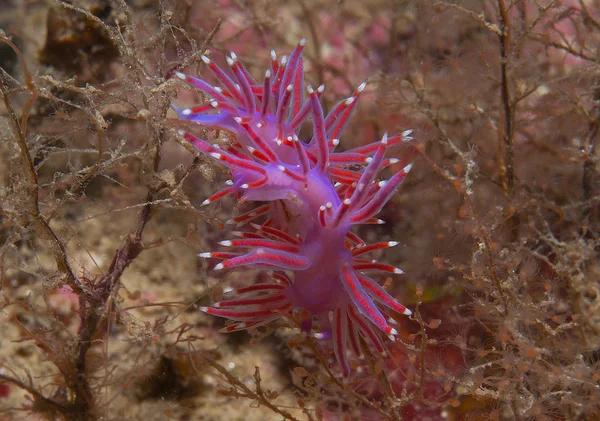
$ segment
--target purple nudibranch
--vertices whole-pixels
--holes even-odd
[[[411,311],[401,304],[365,272],[380,271],[396,274],[403,273],[400,269],[363,257],[369,252],[398,245],[393,240],[368,245],[350,230],[354,224],[384,223],[374,217],[392,196],[411,168],[411,163],[385,181],[378,181],[378,171],[401,161],[396,158],[386,158],[386,153],[393,145],[410,140],[412,130],[343,152],[335,152],[341,135],[354,111],[366,83],[361,83],[352,96],[338,103],[325,117],[319,98],[325,87],[314,89],[307,85],[308,98],[304,98],[303,39],[288,57],[284,56],[278,61],[275,52],[271,52],[271,67],[265,73],[262,83],[257,82],[233,53],[227,59],[229,74],[207,57],[201,57],[221,86],[214,86],[200,79],[177,72],[179,78],[208,95],[212,99],[208,104],[186,109],[174,107],[180,118],[204,127],[227,130],[236,134],[236,141],[227,145],[213,145],[182,129],[178,133],[200,151],[229,168],[232,178],[225,188],[207,199],[203,205],[232,194],[245,202],[257,202],[257,207],[227,222],[247,227],[246,231],[236,233],[239,238],[219,243],[233,251],[200,253],[200,257],[222,260],[213,270],[243,267],[271,270],[272,280],[237,289],[227,294],[227,299],[201,310],[234,321],[222,331],[230,332],[258,327],[284,317],[294,320],[294,313],[304,315],[297,323],[306,334],[315,329],[317,337],[331,337],[335,354],[345,379],[350,376],[349,349],[357,358],[363,358],[359,335],[382,355],[387,354],[379,330],[392,339],[397,332],[390,324],[395,322],[389,311],[411,316]],[[312,116],[313,138],[307,143],[298,138],[301,125]],[[318,327],[313,326],[313,316],[318,316]]]

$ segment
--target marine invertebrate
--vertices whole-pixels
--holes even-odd
[[[212,145],[191,133],[181,130],[180,134],[199,150],[229,168],[233,178],[226,187],[206,200],[205,205],[226,195],[237,195],[241,202],[258,201],[259,205],[229,222],[252,227],[236,234],[241,238],[220,242],[234,251],[201,253],[201,257],[224,260],[215,266],[215,270],[243,267],[271,270],[274,280],[237,289],[225,300],[203,310],[208,313],[235,321],[223,330],[229,332],[260,326],[285,316],[291,316],[294,309],[303,308],[299,322],[303,332],[308,333],[313,329],[313,316],[318,316],[318,329],[323,337],[331,335],[335,354],[345,378],[351,374],[346,350],[351,349],[358,358],[362,355],[359,334],[383,355],[386,351],[377,330],[392,338],[398,332],[389,324],[394,321],[382,308],[405,315],[412,314],[365,272],[372,270],[400,274],[400,269],[363,257],[368,252],[398,245],[393,240],[368,245],[350,229],[355,224],[382,223],[375,216],[390,198],[411,168],[410,163],[385,181],[378,181],[378,171],[400,161],[396,158],[386,158],[386,152],[391,146],[410,139],[411,130],[344,152],[335,152],[339,139],[355,108],[365,84],[361,84],[352,96],[338,103],[325,117],[319,98],[324,88],[307,86],[308,98],[304,98],[302,53],[305,43],[303,39],[289,56],[278,61],[273,50],[271,68],[266,71],[262,84],[256,81],[232,52],[227,61],[233,78],[206,56],[201,57],[222,87],[214,86],[200,79],[180,73],[176,75],[212,98],[210,103],[187,109],[174,107],[181,119],[203,126],[228,130],[236,134],[236,141],[228,145]],[[299,139],[300,126],[312,116],[313,137],[307,144]],[[251,223],[258,218],[263,218],[262,224]]]

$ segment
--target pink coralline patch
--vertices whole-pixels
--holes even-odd
[[[305,98],[302,53],[305,43],[303,39],[289,56],[283,56],[279,61],[273,50],[271,64],[261,83],[255,80],[233,53],[227,58],[229,73],[223,70],[207,57],[202,58],[220,85],[214,86],[203,80],[180,73],[176,76],[210,96],[209,103],[185,109],[174,107],[180,118],[201,127],[227,130],[236,134],[236,141],[229,144],[211,144],[189,132],[180,131],[180,135],[202,152],[230,170],[231,179],[223,189],[205,200],[205,205],[225,196],[235,196],[241,203],[255,203],[253,208],[227,222],[246,229],[232,233],[237,237],[220,243],[227,251],[201,253],[200,257],[221,260],[213,269],[255,268],[270,271],[271,279],[229,292],[223,300],[203,309],[206,313],[232,320],[223,332],[231,332],[259,327],[284,317],[294,321],[306,335],[315,332],[317,337],[331,338],[335,355],[345,379],[350,376],[349,356],[362,357],[361,338],[383,356],[387,352],[380,333],[394,340],[393,314],[410,315],[410,311],[389,294],[369,273],[374,272],[401,274],[402,270],[370,258],[368,253],[398,245],[394,240],[367,244],[350,229],[355,225],[384,223],[375,217],[394,193],[411,168],[405,164],[387,180],[380,181],[379,174],[384,169],[401,163],[400,159],[386,156],[393,146],[410,140],[411,130],[342,152],[336,151],[341,136],[365,87],[362,83],[352,95],[336,104],[326,116],[319,100],[325,88],[306,87],[309,96]],[[299,139],[300,127],[312,117],[312,137],[307,143]]]
[[[68,311],[79,311],[79,296],[75,293],[73,291],[69,285],[65,285],[60,287],[55,290],[51,297],[51,301],[52,305],[56,308],[60,308],[64,306],[69,306]]]
[[[64,285],[57,288],[49,295],[49,303],[56,312],[56,314],[64,318],[64,323],[69,327],[72,332],[76,332],[79,330],[81,323],[81,319],[78,315],[79,309],[80,311],[79,295],[73,292],[72,288],[68,285]]]
[[[384,45],[389,42],[390,34],[391,21],[389,16],[379,15],[375,20],[372,25],[370,25],[366,32],[366,37],[371,43]]]

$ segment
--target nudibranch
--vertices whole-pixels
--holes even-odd
[[[283,317],[293,319],[294,314],[304,315],[297,322],[304,334],[316,331],[317,336],[331,338],[335,355],[345,379],[350,376],[349,351],[362,359],[361,338],[384,356],[386,351],[380,332],[393,339],[395,334],[393,314],[410,315],[411,311],[401,304],[367,273],[374,271],[401,274],[401,269],[364,257],[368,252],[398,245],[394,240],[367,244],[351,230],[354,225],[384,223],[374,217],[392,196],[411,168],[410,163],[386,180],[379,181],[380,170],[402,162],[397,158],[386,157],[386,152],[394,145],[411,140],[411,130],[342,152],[336,152],[340,137],[355,109],[365,83],[361,84],[350,97],[340,102],[325,116],[320,100],[324,86],[314,89],[308,85],[305,92],[302,54],[305,43],[304,38],[288,57],[284,55],[279,62],[275,53],[271,51],[271,64],[261,83],[257,82],[233,52],[227,59],[229,73],[205,56],[201,57],[220,86],[214,86],[204,80],[178,72],[178,77],[210,97],[209,103],[186,109],[174,107],[180,119],[190,122],[178,133],[202,153],[228,168],[232,178],[223,189],[205,200],[204,205],[226,196],[233,196],[246,203],[254,203],[253,209],[228,221],[246,228],[233,239],[220,242],[228,251],[201,252],[200,257],[222,260],[213,269],[254,268],[269,271],[271,280],[250,285],[230,291],[223,300],[201,310],[232,321],[223,331],[230,332],[263,326]],[[189,132],[195,124],[208,129],[227,130],[235,135],[235,141],[227,144],[211,144]],[[312,118],[312,138],[307,143],[299,138],[301,125]]]

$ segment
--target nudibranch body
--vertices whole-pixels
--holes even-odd
[[[291,317],[294,309],[303,309],[304,318],[300,322],[302,331],[308,333],[315,328],[322,337],[331,335],[334,351],[345,378],[349,377],[348,349],[361,359],[360,336],[380,353],[386,353],[379,331],[391,338],[398,332],[389,324],[394,322],[389,313],[412,314],[367,273],[373,271],[401,274],[402,270],[364,257],[369,252],[398,245],[393,240],[368,245],[350,229],[353,225],[383,223],[374,217],[391,197],[411,168],[410,164],[383,182],[378,179],[379,171],[401,160],[387,157],[389,147],[411,139],[411,130],[347,151],[336,152],[340,137],[354,111],[365,84],[361,84],[352,96],[340,102],[325,116],[319,98],[324,88],[313,89],[307,85],[308,98],[304,97],[304,79],[302,53],[305,43],[303,39],[289,56],[278,61],[273,50],[271,64],[261,84],[257,82],[233,53],[227,59],[230,75],[207,57],[202,58],[221,86],[214,86],[200,79],[177,72],[178,77],[211,97],[210,103],[187,109],[175,108],[180,118],[207,128],[224,129],[235,134],[235,142],[225,145],[213,145],[183,129],[180,134],[200,151],[229,168],[232,178],[226,187],[206,200],[204,205],[225,196],[237,196],[242,202],[257,202],[254,208],[230,221],[246,228],[237,238],[220,242],[231,251],[201,253],[200,257],[222,259],[214,270],[244,267],[272,271],[272,281],[250,285],[230,292],[227,299],[202,310],[207,313],[233,320],[223,331],[229,332],[261,326],[283,317]],[[302,124],[312,117],[312,138],[306,143],[298,138]],[[318,330],[313,324],[313,319],[318,320]]]

